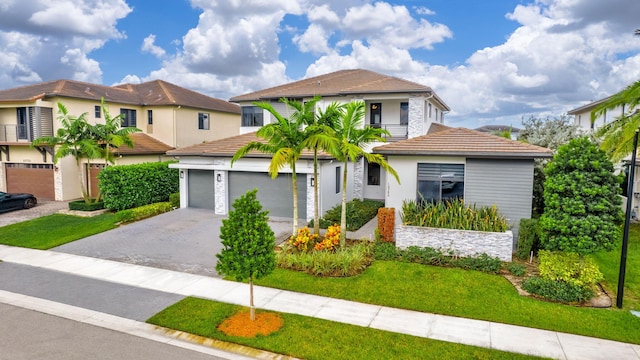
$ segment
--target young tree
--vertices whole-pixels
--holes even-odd
[[[544,191],[545,211],[540,220],[542,230],[541,239],[541,247],[547,250],[557,250],[577,253],[582,256],[602,250],[610,250],[620,235],[620,226],[622,219],[621,200],[619,196],[621,178],[615,175],[613,166],[603,151],[598,149],[587,137],[572,140],[567,144],[560,147],[545,171],[547,178]]]
[[[608,111],[618,108],[624,109],[624,112],[618,117],[596,130],[595,136],[601,140],[601,147],[607,154],[612,161],[616,162],[623,159],[633,152],[633,140],[635,132],[640,126],[640,87],[640,79],[620,92],[610,97],[606,101],[594,108],[591,114],[591,121],[593,122]]]
[[[285,165],[289,166],[292,172],[293,212],[293,228],[292,235],[297,234],[298,222],[298,205],[297,182],[296,164],[304,148],[303,144],[305,133],[301,130],[305,120],[308,115],[302,112],[311,111],[312,107],[300,105],[300,102],[283,98],[281,101],[289,108],[296,110],[287,118],[278,113],[270,103],[253,103],[257,106],[270,112],[277,122],[268,124],[260,128],[257,132],[258,137],[265,139],[265,142],[253,141],[236,151],[232,159],[232,164],[239,159],[245,156],[250,152],[254,150],[273,155],[267,172],[274,178],[278,176],[279,172]]]
[[[566,144],[572,139],[582,136],[578,125],[572,124],[571,118],[564,115],[559,117],[547,118],[539,118],[531,116],[530,118],[521,122],[524,126],[519,135],[519,140],[530,144],[548,148],[555,152],[559,146]],[[534,168],[533,207],[534,213],[542,214],[544,210],[544,197],[543,195],[545,178],[544,169],[549,160],[546,159],[536,159],[534,163]]]
[[[328,150],[336,159],[344,164],[343,175],[341,221],[340,246],[344,248],[346,237],[346,227],[347,171],[349,161],[355,162],[362,156],[370,163],[378,164],[388,173],[394,176],[398,183],[400,182],[397,172],[390,166],[381,154],[372,154],[365,151],[364,147],[368,144],[375,142],[387,142],[382,136],[385,135],[390,136],[389,132],[385,130],[368,126],[363,126],[363,120],[365,112],[365,104],[361,101],[355,101],[347,103],[341,112],[334,129],[336,141]]]
[[[54,164],[60,159],[69,155],[73,156],[79,169],[80,183],[82,195],[86,203],[90,203],[91,200],[85,187],[85,173],[81,168],[81,160],[99,158],[102,154],[101,150],[92,133],[92,127],[86,119],[87,113],[84,113],[77,117],[69,114],[67,109],[62,103],[57,102],[60,127],[54,136],[41,137],[34,140],[31,145],[32,147],[46,145],[55,148]]]
[[[274,248],[275,244],[275,236],[268,224],[268,211],[263,211],[261,205],[256,197],[257,188],[234,200],[233,206],[234,210],[230,211],[228,219],[224,219],[220,232],[223,248],[220,253],[216,255],[217,259],[216,270],[219,274],[233,276],[239,281],[249,278],[250,294],[250,320],[255,320],[253,281],[269,274],[275,269],[276,264]]]

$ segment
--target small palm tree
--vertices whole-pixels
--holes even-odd
[[[607,154],[611,160],[615,162],[623,159],[633,151],[633,139],[635,132],[640,126],[640,109],[637,108],[640,104],[640,80],[638,80],[619,93],[613,95],[606,101],[594,108],[591,114],[591,121],[593,122],[599,117],[604,115],[608,110],[612,110],[616,108],[625,108],[624,113],[613,121],[606,124],[601,127],[595,132],[595,136],[601,140],[601,147]]]
[[[296,164],[299,159],[304,148],[303,142],[305,133],[301,130],[305,120],[308,115],[304,113],[308,108],[299,103],[300,102],[283,98],[280,101],[284,103],[287,107],[295,110],[287,119],[277,112],[270,103],[262,102],[254,103],[254,105],[270,112],[277,121],[261,127],[255,134],[266,141],[264,142],[256,141],[248,143],[237,151],[232,158],[232,164],[239,159],[245,156],[250,152],[255,150],[264,153],[271,154],[272,158],[268,168],[268,172],[272,178],[277,177],[280,171],[288,164],[292,172],[293,210],[293,228],[292,235],[296,234],[298,227],[298,206],[297,183]]]
[[[340,117],[335,125],[335,136],[336,140],[328,150],[337,160],[344,163],[343,178],[340,246],[344,247],[346,238],[346,222],[347,174],[348,161],[356,162],[362,156],[370,163],[378,164],[390,174],[394,176],[398,183],[400,182],[397,172],[390,166],[381,154],[372,154],[365,151],[364,147],[368,144],[375,142],[387,142],[382,136],[385,135],[390,136],[389,132],[380,128],[375,128],[368,126],[363,126],[363,120],[365,112],[365,104],[361,101],[357,101],[346,104],[340,113]]]
[[[84,113],[77,117],[69,114],[67,109],[62,103],[58,102],[58,119],[60,126],[54,136],[41,137],[36,139],[32,142],[31,147],[46,145],[56,149],[54,155],[53,163],[57,163],[59,159],[70,155],[73,156],[79,170],[82,158],[91,159],[99,158],[102,152],[94,138],[92,131],[92,127],[86,119],[87,113]],[[90,198],[84,185],[86,182],[84,177],[85,171],[79,171],[82,196],[86,203],[90,203]]]

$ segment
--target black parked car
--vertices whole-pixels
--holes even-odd
[[[23,193],[10,193],[0,192],[0,212],[4,212],[13,210],[24,209],[28,209],[33,207],[37,204],[37,200],[35,196],[31,194]]]

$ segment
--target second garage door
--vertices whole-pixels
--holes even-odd
[[[209,170],[188,170],[188,207],[198,208],[213,209],[215,208],[214,195],[215,195],[214,188],[214,172]]]
[[[276,217],[286,217],[291,218],[293,213],[293,199],[291,178],[291,174],[280,174],[277,178],[273,179],[266,173],[240,172],[229,172],[229,206],[231,211],[233,202],[236,198],[255,188],[258,188],[257,198],[265,209],[270,211],[269,216]],[[298,212],[300,218],[306,218],[306,174],[297,174]]]
[[[37,164],[15,163],[7,163],[5,168],[6,172],[6,176],[7,192],[14,193],[30,193],[34,195],[39,199],[46,200],[55,200],[54,173],[54,168],[52,164]]]

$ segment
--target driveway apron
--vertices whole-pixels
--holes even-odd
[[[217,260],[215,256],[222,248],[220,237],[220,229],[223,220],[226,216],[214,214],[213,210],[190,208],[183,208],[130,224],[57,247],[51,250],[67,253],[93,257],[202,275],[217,276],[215,265]],[[272,218],[269,223],[277,238],[285,237],[291,230],[291,220],[284,218]]]

